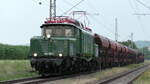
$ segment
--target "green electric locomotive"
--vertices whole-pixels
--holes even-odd
[[[67,17],[56,17],[54,18],[56,19],[44,21],[46,22],[41,26],[42,34],[41,36],[36,36],[32,38],[31,37],[30,48],[30,52],[29,56],[31,57],[31,64],[33,68],[41,74],[44,75],[61,74],[65,72],[76,72],[87,71],[93,69],[99,68],[98,65],[99,64],[97,60],[96,62],[96,57],[98,57],[98,46],[94,41],[94,35],[90,29],[86,27],[81,23],[73,19],[71,19]]]
[[[91,29],[85,26],[80,22],[76,20],[66,17],[64,17],[60,16],[62,17],[57,17],[49,19],[41,26],[42,34],[41,36],[36,36],[32,38],[31,37],[30,47],[30,51],[29,56],[31,60],[31,66],[42,75],[44,76],[51,75],[55,75],[66,74],[91,71],[96,70],[102,68],[127,65],[127,64],[140,63],[144,61],[144,55],[136,50],[127,47],[123,45],[113,41],[107,38],[97,34],[93,34]]]

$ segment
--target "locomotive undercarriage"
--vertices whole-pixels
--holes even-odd
[[[100,63],[99,63],[95,60],[94,59],[90,61],[89,62],[83,59],[75,57],[71,57],[67,56],[69,57],[63,57],[59,58],[55,57],[49,58],[51,57],[47,58],[49,57],[45,58],[32,58],[31,61],[31,65],[34,69],[35,67],[35,70],[39,72],[39,74],[42,74],[42,76],[56,75],[69,74],[83,72],[94,71],[100,68]]]

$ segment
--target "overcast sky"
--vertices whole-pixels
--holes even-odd
[[[150,14],[150,9],[147,8],[135,0],[86,0],[72,10],[73,11],[81,10],[86,11],[92,15],[88,16],[88,17],[90,21],[90,26],[93,30],[93,32],[95,32],[99,34],[107,37],[113,40],[114,40],[115,22],[115,18],[117,17],[118,18],[118,22],[119,40],[122,41],[130,39],[130,35],[132,31],[134,34],[134,41],[141,40],[146,40],[150,41],[150,32],[149,34],[150,28],[150,15],[148,16],[138,16],[132,14],[137,13],[146,13]],[[39,36],[41,33],[40,27],[41,25],[49,15],[49,0],[2,0],[0,4],[0,25],[1,23],[0,30],[0,43],[19,45],[22,44],[29,44],[31,36]],[[57,0],[57,15],[61,15],[62,14],[80,1],[81,0]],[[140,0],[146,5],[150,7],[150,0]],[[94,13],[99,13],[100,15],[99,16],[95,16]],[[44,4],[40,5],[37,3],[41,1]]]

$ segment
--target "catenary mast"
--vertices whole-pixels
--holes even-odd
[[[49,16],[50,20],[55,19],[56,15],[56,0],[50,0],[50,15]]]
[[[115,18],[115,41],[118,42],[118,20],[119,19]]]

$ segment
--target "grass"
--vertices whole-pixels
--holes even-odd
[[[133,84],[150,84],[150,69],[149,69],[145,72],[135,81],[134,82]],[[147,63],[150,63],[150,61],[147,61]]]
[[[121,67],[117,67],[111,68],[97,72],[91,74],[78,76],[76,77],[65,79],[51,82],[54,84],[93,84],[94,81],[101,80],[102,79],[116,74],[119,73],[130,70],[131,69],[139,67],[145,64],[146,63],[142,63],[140,64],[132,64],[127,66]]]
[[[9,80],[18,79],[28,77],[36,76],[39,75],[35,72],[32,72],[32,68],[30,66],[30,61],[28,60],[0,60],[0,81]]]
[[[29,77],[37,76],[38,74],[36,72],[32,72],[32,68],[30,66],[30,61],[28,60],[0,60],[0,81],[9,80],[24,78]],[[133,64],[123,67],[116,67],[109,69],[108,69],[98,72],[91,74],[90,73],[87,77],[87,79],[84,75],[84,79],[89,80],[89,79],[93,80],[91,79],[97,80],[102,79],[102,78],[110,76],[115,74],[118,73],[132,69],[143,65],[146,63],[148,63],[150,62],[145,62],[145,63],[137,64]],[[149,73],[150,75],[150,70]],[[148,82],[147,84],[149,84]]]
[[[94,77],[98,80],[102,79],[102,78],[111,76],[115,74],[119,73],[130,70],[131,69],[137,68],[138,67],[144,65],[144,63],[139,63],[141,64],[132,64],[127,66],[121,67],[116,67],[109,69],[104,70],[100,72],[98,72],[94,74],[93,73],[93,77]]]
[[[150,69],[147,71],[134,82],[133,84],[150,84]]]

